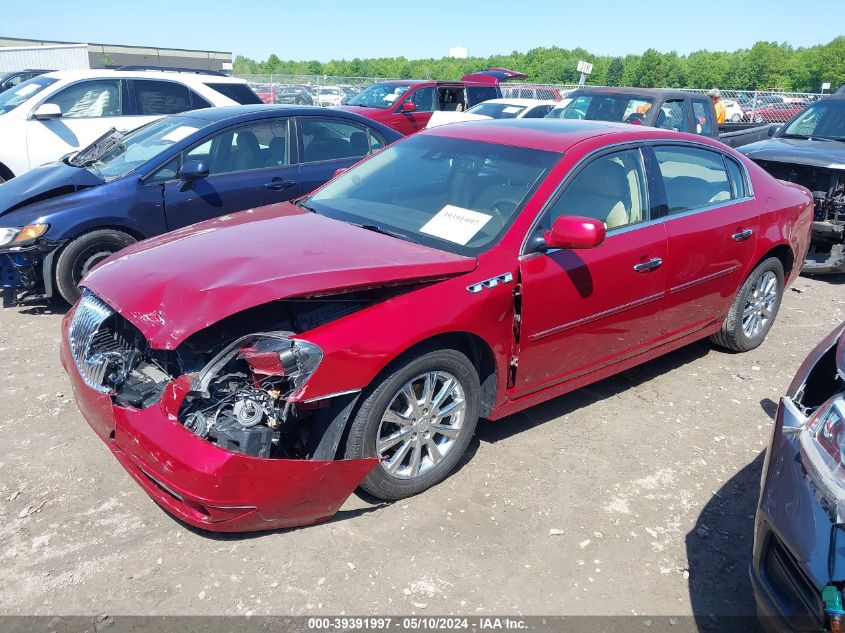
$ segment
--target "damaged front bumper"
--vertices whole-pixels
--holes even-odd
[[[159,403],[142,409],[116,406],[108,394],[99,393],[85,384],[74,363],[67,338],[63,337],[61,348],[61,361],[71,380],[76,401],[84,417],[126,470],[157,504],[184,522],[205,530],[225,532],[255,531],[309,525],[329,519],[378,463],[377,459],[336,460],[270,459],[230,452],[201,439],[184,427],[177,419],[177,413],[191,385],[190,379],[184,376],[169,382]]]
[[[788,392],[779,405],[771,442],[765,458],[761,480],[761,494],[756,514],[753,556],[750,571],[752,586],[761,622],[768,631],[825,631],[826,619],[822,591],[832,580],[831,569],[845,570],[845,550],[833,546],[834,510],[820,492],[818,483],[811,474],[813,466],[804,462],[800,438],[807,421],[807,412],[845,388],[839,355],[845,347],[840,341],[845,331],[844,322],[822,342],[803,363]]]
[[[802,269],[802,273],[811,275],[816,274],[832,274],[845,272],[845,241],[843,237],[845,230],[845,225],[822,221],[814,221],[813,226],[810,251],[805,259]]]
[[[3,307],[10,307],[51,298],[53,294],[52,265],[55,254],[62,243],[42,240],[33,245],[21,249],[0,251],[0,288],[3,292]]]

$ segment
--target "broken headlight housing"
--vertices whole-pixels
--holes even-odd
[[[238,339],[219,352],[196,376],[192,390],[187,395],[180,410],[179,419],[191,432],[226,449],[259,457],[286,456],[284,447],[296,446],[296,442],[282,441],[286,423],[291,415],[290,397],[304,385],[317,368],[322,359],[322,350],[312,343],[292,337],[291,332],[270,332],[249,335]]]
[[[840,393],[827,401],[808,418],[804,426],[798,434],[798,439],[803,465],[819,491],[820,501],[838,523],[845,517],[845,394]]]
[[[0,228],[0,247],[15,246],[23,246],[33,242],[44,234],[50,226],[46,224],[32,224],[21,227],[14,227]]]

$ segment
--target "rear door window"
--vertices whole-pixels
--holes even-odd
[[[466,86],[467,106],[470,107],[477,104],[500,96],[499,90],[493,86]]]
[[[670,215],[715,205],[732,199],[733,195],[723,159],[720,153],[695,147],[679,145],[653,147],[662,178],[666,194],[668,209]]]
[[[309,163],[363,157],[384,146],[384,140],[374,132],[365,126],[345,120],[320,117],[302,117],[300,121],[304,151],[304,162]]]
[[[692,102],[693,112],[695,119],[695,131],[700,134],[710,136],[715,136],[715,129],[712,110],[712,105],[708,102],[703,100],[695,99]]]
[[[682,99],[668,100],[661,106],[661,111],[658,115],[656,121],[655,126],[661,128],[679,131],[687,131],[690,129],[688,124],[685,103]]]
[[[137,109],[137,114],[150,116],[176,114],[192,109],[191,93],[186,86],[175,82],[150,80],[136,80],[131,81]]]

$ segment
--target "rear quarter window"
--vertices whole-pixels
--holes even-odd
[[[262,104],[263,102],[258,95],[245,84],[231,83],[224,83],[206,83],[205,85],[210,88],[242,105],[253,104]]]

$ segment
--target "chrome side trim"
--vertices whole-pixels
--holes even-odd
[[[738,264],[727,268],[704,276],[675,286],[669,289],[668,294],[674,294],[686,289],[718,278],[730,274],[739,268]]]
[[[659,299],[665,297],[665,292],[660,292],[608,310],[601,312],[542,331],[535,333],[529,335],[529,340],[533,342],[554,334],[617,314],[630,309],[641,306]]]
[[[501,284],[510,283],[513,281],[513,277],[512,273],[508,272],[499,275],[468,286],[466,288],[470,293],[475,294],[479,293],[486,288],[489,289],[493,288]]]

